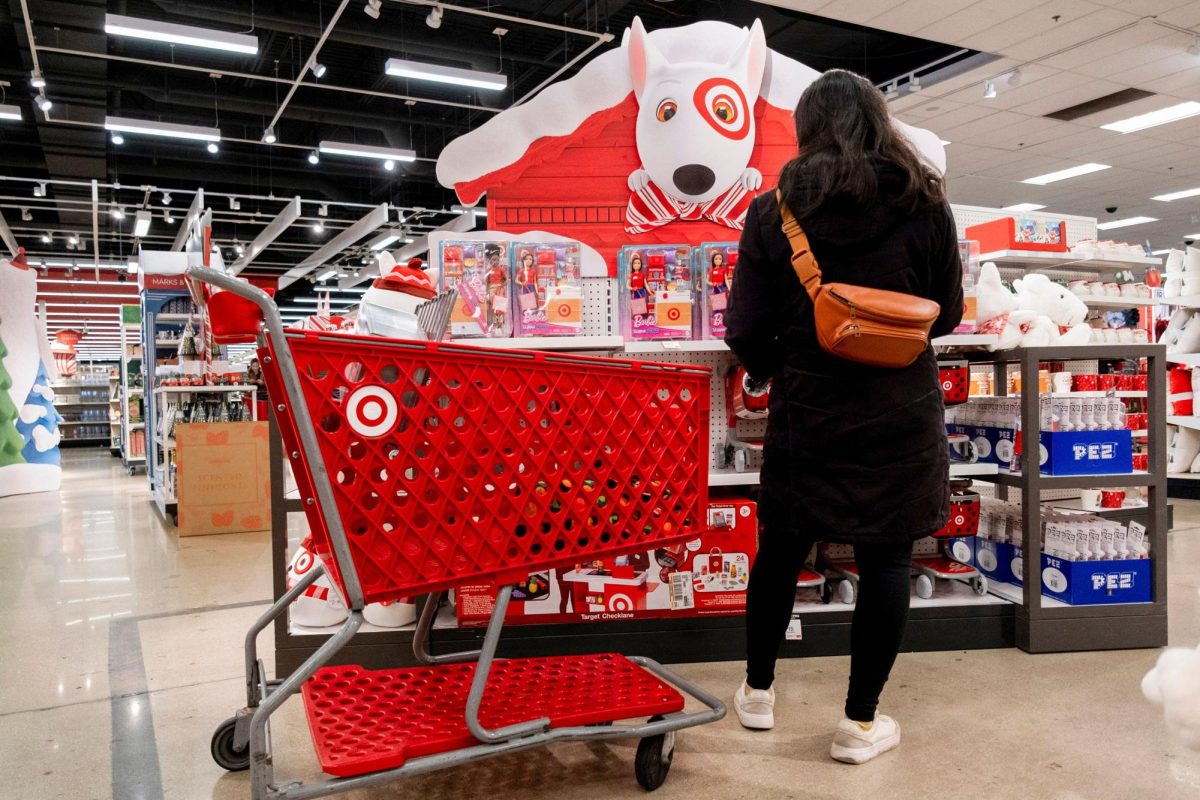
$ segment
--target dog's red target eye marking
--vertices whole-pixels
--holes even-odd
[[[671,100],[664,100],[657,106],[656,116],[659,122],[666,122],[673,118],[677,111],[677,104]]]
[[[693,98],[693,103],[702,116],[714,130],[730,139],[739,140],[744,138],[750,133],[750,115],[747,101],[741,88],[734,82],[724,78],[713,78],[702,82],[696,89]]]

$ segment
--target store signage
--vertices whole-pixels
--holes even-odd
[[[121,324],[127,326],[137,326],[141,324],[141,309],[139,305],[130,304],[120,306]]]
[[[477,204],[486,193],[489,228],[517,235],[533,230],[568,236],[598,250],[615,276],[618,250],[626,244],[687,243],[736,239],[752,196],[776,183],[781,168],[797,151],[793,114],[801,93],[820,73],[767,48],[761,22],[746,29],[715,20],[648,32],[636,18],[621,46],[597,56],[572,77],[548,87],[532,99],[504,111],[446,146],[437,163],[437,177],[467,205]],[[936,135],[897,123],[933,163],[944,166],[944,150]]]
[[[164,274],[143,274],[142,279],[142,288],[145,290],[170,290],[187,291],[187,286],[186,276],[180,274],[166,275]]]

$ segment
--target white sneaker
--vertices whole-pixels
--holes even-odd
[[[880,714],[876,718],[870,729],[864,731],[858,723],[845,717],[839,724],[831,748],[831,758],[841,762],[855,764],[862,764],[896,747],[900,743],[901,733],[898,723],[890,717]]]
[[[775,698],[774,689],[762,690],[751,689],[744,681],[735,694],[734,703],[735,711],[742,726],[749,729],[762,730],[772,729],[774,725],[773,709]]]

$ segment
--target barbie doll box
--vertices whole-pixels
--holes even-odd
[[[676,617],[732,615],[744,613],[749,574],[757,547],[757,518],[755,502],[738,496],[711,499],[705,533],[696,539],[670,547],[534,573],[514,588],[507,619],[512,624],[536,624]],[[494,605],[495,588],[485,584],[462,585],[456,593],[459,626],[486,626]]]

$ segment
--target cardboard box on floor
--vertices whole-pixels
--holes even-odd
[[[260,421],[180,424],[175,428],[178,531],[179,535],[199,535],[264,530],[270,527],[271,513],[268,422]]]
[[[506,619],[512,624],[531,624],[672,617],[730,615],[743,614],[750,568],[757,549],[758,526],[755,501],[739,497],[717,497],[709,502],[706,531],[699,538],[667,548],[550,571],[534,572],[515,589]],[[486,626],[494,605],[495,588],[488,584],[467,584],[455,591],[459,626]]]

